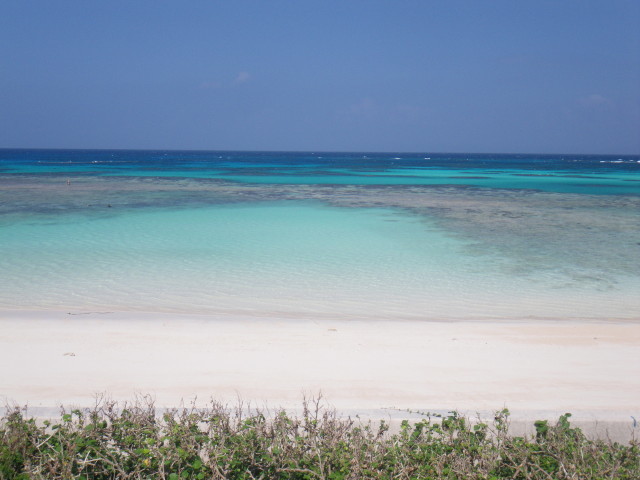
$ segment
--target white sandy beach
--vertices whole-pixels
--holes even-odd
[[[342,412],[378,418],[407,416],[406,410],[480,412],[485,415],[507,406],[516,420],[553,419],[565,412],[572,412],[575,420],[622,429],[619,438],[640,433],[631,416],[640,419],[640,322],[499,322],[365,321],[333,319],[314,320],[127,313],[73,312],[14,312],[0,313],[0,398],[10,404],[28,404],[31,411],[48,411],[62,405],[92,406],[96,394],[105,393],[117,400],[132,400],[136,394],[152,394],[158,407],[172,407],[196,398],[203,403],[212,398],[234,405],[239,397],[255,406],[298,408],[303,397],[322,393],[327,402]]]

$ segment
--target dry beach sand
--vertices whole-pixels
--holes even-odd
[[[58,405],[92,406],[96,394],[105,393],[117,400],[131,400],[137,394],[152,394],[158,407],[171,407],[197,399],[201,404],[212,398],[234,405],[239,397],[260,407],[297,409],[304,395],[322,394],[329,404],[346,415],[390,419],[410,416],[407,410],[446,412],[454,408],[473,416],[477,412],[486,416],[506,406],[511,410],[515,424],[542,418],[554,419],[564,412],[573,412],[575,422],[622,440],[640,432],[632,417],[640,419],[640,322],[570,322],[530,321],[507,322],[369,321],[360,320],[198,316],[194,315],[91,312],[8,312],[0,312],[0,399],[11,404],[28,405],[32,414],[54,412]]]

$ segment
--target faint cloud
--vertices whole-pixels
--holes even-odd
[[[591,108],[595,107],[608,106],[612,105],[612,101],[606,97],[596,93],[579,98],[578,101],[579,104],[584,107],[591,107]]]
[[[377,105],[372,99],[368,98],[364,98],[356,103],[349,106],[347,110],[348,114],[356,116],[371,116],[375,114],[377,110]]]
[[[430,111],[421,106],[406,104],[389,104],[377,101],[369,97],[365,97],[356,102],[336,111],[338,117],[347,122],[370,122],[374,121],[387,125],[399,125],[414,124],[423,120]]]
[[[238,84],[247,82],[250,78],[250,74],[248,72],[242,71],[244,72],[239,72],[235,79],[234,83]]]
[[[419,119],[425,112],[423,108],[411,105],[398,104],[391,110],[390,115],[390,119],[393,121],[397,121],[401,122],[406,121],[413,121]]]
[[[496,62],[508,65],[524,65],[532,62],[528,56],[520,54],[515,55],[506,55],[496,57]]]
[[[371,98],[365,97],[342,110],[338,113],[346,118],[362,120],[369,119],[373,119],[384,122],[399,123],[413,122],[418,120],[424,116],[426,110],[419,106],[404,104],[389,104],[379,103]]]
[[[249,73],[245,71],[242,71],[237,74],[233,80],[228,79],[224,81],[205,81],[200,84],[200,88],[205,89],[220,89],[233,87],[235,85],[246,83],[251,77]]]
[[[223,87],[222,83],[214,81],[209,81],[207,82],[202,82],[200,86],[201,88],[206,89],[215,89]]]

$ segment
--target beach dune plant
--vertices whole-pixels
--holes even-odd
[[[536,435],[530,438],[509,435],[509,412],[505,409],[497,412],[492,423],[473,422],[454,411],[447,415],[425,414],[420,421],[402,423],[399,431],[391,432],[386,422],[375,423],[340,417],[335,410],[323,407],[321,398],[304,399],[301,415],[293,415],[283,410],[271,412],[240,404],[231,408],[213,400],[204,409],[193,406],[166,410],[157,409],[150,397],[142,397],[123,404],[100,398],[92,409],[62,410],[56,421],[39,421],[28,416],[25,408],[8,407],[0,422],[0,479],[82,479],[86,480],[119,479],[241,479],[245,480],[264,479],[408,479],[636,479],[640,478],[640,445],[634,440],[624,445],[609,441],[591,440],[570,424],[570,414],[562,415],[554,425],[544,420],[535,423]]]

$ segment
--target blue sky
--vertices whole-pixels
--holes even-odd
[[[573,153],[640,153],[640,0],[521,1],[290,0],[129,1],[3,0],[0,4],[0,147],[375,151]]]

